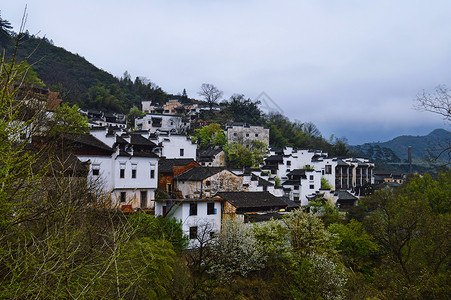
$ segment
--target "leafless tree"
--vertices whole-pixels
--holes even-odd
[[[420,95],[417,96],[415,108],[421,111],[427,111],[435,113],[442,116],[445,121],[451,122],[451,96],[450,91],[445,85],[441,85],[436,87],[435,92],[432,94],[425,91]]]
[[[449,89],[444,85],[440,85],[435,88],[435,92],[431,94],[431,93],[425,91],[421,94],[417,96],[416,100],[415,109],[422,111],[426,111],[434,113],[439,115],[443,117],[444,121],[451,124],[451,94]],[[451,163],[451,140],[447,140],[445,141],[438,141],[436,145],[433,145],[433,149],[429,151],[429,155],[433,161],[442,160],[446,160],[447,164]]]
[[[217,87],[212,84],[207,83],[203,83],[201,86],[201,90],[198,94],[204,98],[207,102],[209,104],[210,110],[212,109],[213,105],[217,103],[221,98],[223,94],[223,91],[220,91]]]

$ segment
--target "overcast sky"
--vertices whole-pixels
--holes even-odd
[[[413,110],[415,96],[424,90],[431,91],[439,84],[446,84],[451,87],[451,0],[419,1],[313,0],[307,1],[197,0],[135,1],[79,0],[75,1],[55,0],[0,0],[1,17],[10,21],[17,32],[24,8],[28,3],[28,18],[26,28],[32,33],[53,40],[54,44],[82,56],[98,67],[118,77],[127,70],[133,78],[137,76],[147,77],[169,93],[178,94],[185,88],[189,97],[196,98],[202,83],[212,83],[224,92],[225,99],[237,92],[255,100],[263,91],[268,96],[264,98],[269,104],[271,99],[289,119],[315,123],[326,138],[333,134],[338,137],[346,136],[351,145],[374,141],[385,141],[402,134],[423,135],[436,128],[451,129],[437,115]]]

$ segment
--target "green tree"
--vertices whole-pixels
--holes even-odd
[[[134,105],[131,109],[130,107],[129,113],[127,115],[127,121],[130,127],[134,127],[135,123],[135,119],[141,117],[142,117],[145,115],[138,107]]]
[[[261,103],[258,101],[254,102],[250,99],[246,99],[244,95],[239,94],[235,94],[230,97],[229,101],[223,102],[224,106],[224,112],[228,115],[230,119],[234,120],[234,122],[240,122],[249,123],[253,125],[263,125],[263,114],[258,105]]]
[[[223,147],[227,142],[224,132],[219,124],[213,123],[195,130],[193,136],[192,135],[193,140],[197,142],[199,147],[203,149],[216,146]]]
[[[387,189],[376,192],[371,196],[362,200],[362,205],[366,212],[363,222],[366,231],[373,236],[382,252],[382,264],[376,271],[378,275],[378,288],[386,295],[413,298],[417,297],[428,298],[442,298],[450,292],[449,286],[444,283],[449,276],[450,251],[449,251],[451,238],[449,229],[451,224],[450,206],[451,192],[450,185],[451,172],[439,175],[437,180],[426,174],[422,177],[414,176],[400,188],[396,190]]]
[[[347,267],[351,268],[355,271],[360,271],[366,273],[370,272],[374,265],[374,259],[378,252],[378,247],[371,236],[366,232],[361,223],[353,219],[348,224],[334,223],[329,226],[328,229],[334,236],[333,241],[334,246],[340,253]]]
[[[74,104],[75,105],[71,106],[66,103],[64,103],[57,108],[51,117],[51,122],[49,130],[49,134],[53,135],[65,133],[88,133],[89,131],[88,118],[80,113],[78,105]]]

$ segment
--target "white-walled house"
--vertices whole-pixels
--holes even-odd
[[[135,127],[139,130],[145,130],[151,133],[160,132],[167,132],[171,133],[180,134],[185,133],[189,126],[189,122],[183,121],[181,116],[175,115],[151,114],[147,114],[140,118],[135,118]]]
[[[182,159],[187,158],[196,159],[197,144],[193,142],[190,138],[185,135],[166,133],[159,133],[150,139],[155,142],[161,149],[161,157],[164,157],[168,159]]]
[[[155,202],[155,216],[163,216],[176,219],[181,221],[183,233],[189,237],[189,248],[193,248],[199,245],[199,240],[206,241],[214,237],[220,231],[223,206],[223,200],[219,198],[205,198],[203,199],[157,199]]]
[[[329,158],[327,153],[321,151],[305,150],[297,150],[290,147],[282,149],[271,149],[269,157],[266,158],[262,170],[282,180],[286,196],[295,201],[300,201],[302,205],[307,205],[309,198],[315,194],[326,192],[321,185],[322,180],[329,185],[329,191],[327,194],[334,195],[336,191],[342,190],[347,191],[355,195],[364,195],[367,184],[374,184],[374,177],[373,172],[374,164],[367,159],[361,158]],[[314,170],[313,179],[309,180],[312,175],[299,174],[303,170]],[[333,201],[337,200],[337,196],[332,196]]]
[[[105,143],[90,134],[70,134],[65,137],[68,141],[74,145],[73,150],[75,154],[81,162],[90,162],[89,179],[99,185],[105,196],[109,198],[113,207],[121,207],[125,205],[131,206],[134,209],[149,209],[154,206],[155,192],[158,185],[158,156],[152,152],[155,144],[145,139],[139,135],[120,135],[103,130],[95,130],[96,135],[100,136],[104,135],[104,139]]]

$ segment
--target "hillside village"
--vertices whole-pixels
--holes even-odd
[[[269,129],[257,125],[242,123],[223,124],[222,128],[228,144],[236,142],[249,148],[253,142],[257,141],[265,145],[263,162],[257,166],[239,169],[229,168],[224,150],[219,147],[201,149],[187,134],[190,130],[191,122],[197,119],[202,108],[197,104],[184,105],[176,100],[170,100],[162,106],[153,106],[149,100],[142,103],[143,116],[135,119],[133,127],[126,126],[125,117],[92,110],[83,112],[89,117],[89,134],[75,134],[66,136],[74,145],[74,153],[79,160],[89,166],[88,180],[102,182],[104,191],[110,194],[112,206],[125,211],[152,211],[157,216],[161,215],[178,219],[183,225],[183,232],[193,240],[197,238],[197,227],[211,221],[211,231],[219,232],[221,220],[226,216],[233,216],[245,222],[252,219],[252,215],[267,216],[267,220],[286,213],[297,207],[307,207],[310,201],[320,198],[329,201],[339,209],[344,211],[355,205],[359,198],[365,196],[374,182],[374,164],[367,159],[354,157],[329,157],[328,153],[313,149],[276,148],[269,145]]]
[[[90,99],[82,99],[87,106],[69,105],[63,95],[45,86],[26,62],[16,63],[14,54],[11,62],[0,60],[0,140],[0,298],[15,299],[42,298],[165,299],[448,299],[449,293],[451,175],[449,171],[435,176],[376,171],[376,163],[370,159],[353,155],[342,140],[326,141],[313,123],[291,122],[282,115],[263,115],[256,102],[237,94],[221,103],[189,99],[186,95],[170,98],[160,89],[148,84],[143,93],[136,92],[131,102],[118,88],[115,92],[124,96],[120,104],[101,83],[87,88]],[[134,83],[127,77],[117,81],[131,90],[144,86],[138,78]],[[74,99],[83,98],[81,91]],[[106,98],[95,96],[105,92]]]

